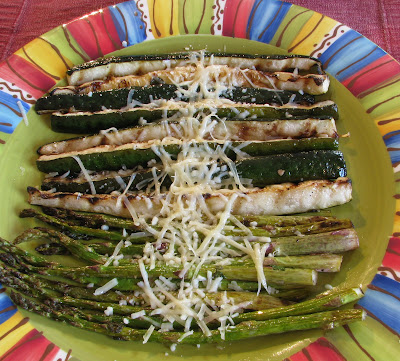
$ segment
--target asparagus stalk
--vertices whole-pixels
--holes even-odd
[[[126,266],[101,266],[97,265],[93,266],[75,267],[58,267],[44,268],[31,266],[27,267],[32,271],[43,275],[68,277],[74,279],[78,279],[82,276],[129,278],[141,278],[141,272],[138,264],[133,264]],[[266,280],[275,284],[286,285],[315,285],[317,280],[317,275],[316,271],[309,269],[298,269],[292,268],[282,269],[274,269],[270,267],[264,267],[263,269]],[[205,276],[209,270],[215,275],[220,275],[229,280],[254,281],[258,281],[257,270],[252,266],[220,266],[216,267],[207,265],[202,267],[199,274]],[[148,277],[157,277],[161,276],[175,278],[182,278],[181,270],[178,266],[160,265],[150,269],[145,266]],[[189,270],[184,277],[189,280],[194,276],[193,271]]]
[[[263,264],[265,266],[275,266],[287,268],[297,268],[314,269],[320,272],[338,272],[340,269],[343,256],[334,254],[316,254],[314,255],[295,256],[277,257],[265,257]],[[253,260],[243,260],[239,259],[232,262],[231,265],[254,265]]]
[[[283,227],[266,225],[265,227],[250,227],[249,229],[253,236],[260,237],[280,237],[298,235],[313,234],[317,234],[323,232],[330,232],[334,231],[354,227],[350,220],[346,219],[333,219],[331,220],[326,220],[309,224],[302,224],[291,226],[285,226]],[[240,229],[234,229],[232,230],[225,230],[224,233],[225,235],[234,236],[245,236],[249,234]]]
[[[123,240],[127,238],[122,232],[110,231],[99,229],[90,228],[77,225],[71,225],[64,221],[62,221],[57,218],[47,215],[42,212],[38,211],[34,209],[25,209],[21,211],[20,216],[21,218],[25,218],[34,217],[48,224],[56,227],[73,235],[87,236],[105,239],[114,241],[118,241]],[[131,240],[132,243],[144,243],[149,240],[149,237],[141,237],[132,239]]]
[[[293,215],[286,225],[283,219],[284,216],[278,217],[275,223],[284,225],[282,226],[268,225],[268,219],[264,215],[264,219],[260,217],[260,226],[249,228],[253,235],[259,237],[282,237],[292,235],[297,235],[312,234],[324,232],[331,232],[337,230],[354,227],[349,219],[338,219],[331,217],[326,217],[322,220],[318,217],[308,217],[311,223],[305,223],[306,221],[303,216],[299,221],[299,224],[294,224]],[[75,215],[79,212],[70,211],[66,212],[54,211],[48,211],[53,208],[47,208],[47,212],[55,214],[55,216],[51,216],[33,209],[26,209],[21,212],[20,217],[35,217],[42,221],[77,235],[86,235],[116,241],[123,239],[122,233],[114,231],[106,231],[99,229],[94,229],[87,226],[71,225],[65,220],[66,215]],[[106,216],[101,214],[96,216],[95,220],[86,224],[89,225],[100,224],[99,220],[109,220],[113,227],[117,222],[129,225],[131,221],[133,226],[137,228],[132,221],[122,220],[121,222],[119,217]],[[239,228],[237,229],[224,231],[225,235],[238,236],[244,236],[249,235]],[[130,241],[133,243],[143,243],[151,239],[148,237],[140,237]],[[91,215],[86,215],[84,219],[90,219]],[[247,218],[241,217],[242,222],[251,223],[243,220]],[[249,219],[258,219],[253,216]],[[60,214],[63,218],[57,218]],[[105,225],[110,227],[110,223]]]
[[[277,256],[285,256],[290,255],[290,256],[311,254],[320,253],[340,253],[352,250],[358,248],[359,244],[359,240],[356,231],[352,228],[348,229],[343,229],[326,233],[314,234],[306,236],[284,237],[277,238],[272,240],[270,249],[266,252],[273,252]]]
[[[60,209],[47,207],[42,207],[44,213],[57,218],[67,220],[76,220],[83,226],[93,228],[99,228],[103,225],[107,225],[111,228],[117,228],[129,230],[141,230],[142,228],[135,224],[133,220],[104,214],[86,212]],[[289,227],[299,225],[310,225],[318,222],[329,221],[334,221],[338,219],[331,216],[312,215],[308,216],[290,216],[292,215],[278,216],[250,215],[234,215],[235,218],[248,227],[251,227],[255,222],[257,227],[273,226],[274,227]],[[229,220],[227,224],[233,224]]]
[[[249,312],[240,314],[234,321],[240,322],[252,320],[262,321],[272,319],[289,316],[294,316],[325,311],[332,310],[341,306],[355,301],[363,297],[363,293],[360,287],[341,290],[334,290],[320,295],[315,298],[299,303],[256,312]]]
[[[50,262],[43,257],[39,255],[35,255],[27,251],[15,246],[12,244],[1,238],[0,239],[0,249],[3,253],[0,253],[0,259],[6,262],[14,262],[14,258],[18,257],[19,258],[30,264],[47,267],[51,266],[56,264],[54,262]]]
[[[186,337],[183,337],[183,332],[153,332],[148,340],[151,342],[157,342],[166,344],[177,343],[187,344],[218,343],[224,341],[233,341],[246,339],[252,337],[283,333],[284,332],[318,328],[325,329],[331,329],[348,323],[362,320],[365,316],[365,311],[354,309],[355,310],[333,311],[322,312],[308,315],[283,317],[264,321],[248,321],[237,324],[235,328],[230,328],[223,339],[219,330],[211,330],[208,336],[201,332],[196,331]],[[72,316],[56,310],[37,301],[31,300],[19,294],[12,292],[11,297],[15,303],[29,310],[51,318],[71,324],[76,327],[104,334],[121,340],[142,341],[147,331],[126,327],[122,324],[102,324],[85,320],[76,315]]]

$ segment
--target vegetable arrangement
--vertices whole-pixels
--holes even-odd
[[[343,253],[359,247],[358,237],[350,220],[316,214],[292,215],[331,207],[351,201],[352,189],[343,156],[339,149],[335,121],[338,117],[337,105],[329,100],[318,102],[314,96],[328,92],[329,80],[318,60],[303,56],[259,56],[197,52],[150,56],[113,57],[87,63],[68,70],[69,86],[55,88],[35,104],[37,113],[51,112],[51,126],[54,131],[74,133],[98,133],[46,144],[38,149],[37,169],[47,174],[40,189],[28,187],[29,203],[43,208],[22,210],[20,217],[34,217],[51,227],[28,229],[11,243],[0,240],[0,282],[13,288],[10,296],[17,305],[48,317],[122,340],[154,341],[169,344],[185,343],[194,344],[221,342],[290,331],[317,328],[327,329],[364,318],[362,310],[335,310],[362,297],[361,288],[333,289],[310,299],[320,272],[340,272]],[[67,262],[55,262],[53,255],[62,255]]]

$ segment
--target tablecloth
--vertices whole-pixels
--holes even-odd
[[[0,0],[0,61],[5,59],[21,47],[43,33],[48,31],[57,26],[100,8],[118,3],[121,1],[105,0]],[[365,36],[377,44],[396,59],[400,61],[400,0],[338,0],[332,1],[310,0],[294,0],[290,2],[305,7],[321,13],[341,22]]]

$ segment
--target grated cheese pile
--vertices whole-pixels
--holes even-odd
[[[218,291],[223,278],[215,275],[210,271],[205,272],[201,270],[202,266],[211,265],[220,266],[230,264],[233,257],[244,257],[253,261],[258,275],[259,293],[263,287],[270,293],[274,290],[267,285],[263,270],[263,263],[270,239],[265,236],[261,242],[254,242],[255,238],[247,227],[231,214],[232,205],[238,197],[245,197],[244,192],[251,181],[240,178],[234,164],[225,154],[227,149],[235,151],[239,158],[248,156],[238,148],[233,148],[231,142],[226,142],[212,149],[204,140],[204,134],[212,134],[213,127],[224,120],[217,117],[212,109],[206,113],[201,111],[191,102],[172,119],[178,120],[181,127],[182,150],[175,159],[161,146],[151,148],[162,162],[162,174],[156,172],[161,168],[152,163],[153,178],[151,182],[138,186],[147,193],[152,189],[152,196],[162,199],[162,208],[158,215],[149,221],[144,215],[137,213],[127,199],[128,183],[118,198],[118,202],[123,202],[129,211],[135,223],[143,229],[142,235],[152,235],[155,241],[145,245],[142,257],[133,261],[138,263],[142,278],[138,285],[141,289],[129,302],[134,305],[150,306],[151,312],[142,311],[131,315],[131,319],[138,318],[150,321],[151,325],[144,336],[143,343],[147,342],[153,332],[166,332],[173,329],[177,325],[181,325],[184,332],[180,341],[193,333],[193,325],[198,326],[205,335],[211,335],[209,324],[217,322],[222,340],[235,324],[233,318],[247,306],[249,302],[236,304],[224,293],[219,303],[210,295]],[[195,54],[193,61],[196,65],[195,75],[190,82],[178,83],[180,93],[195,101],[204,98],[218,99],[219,94],[228,88],[216,81],[210,91],[209,81],[213,78],[213,65],[204,66],[204,54]],[[210,213],[203,195],[220,189],[231,189],[227,196],[225,209],[217,215]],[[150,278],[148,272],[157,265],[180,265],[179,282],[167,277]],[[124,242],[122,240],[104,265],[112,264],[117,265]],[[228,236],[223,233],[237,226],[249,236],[242,237],[240,242],[232,236]],[[160,197],[163,191],[161,185],[162,179],[167,175],[171,178],[172,183],[165,198]],[[117,285],[117,280],[113,280],[95,291],[95,295],[107,292]],[[241,290],[236,282],[232,281],[228,287],[233,290]],[[167,129],[172,126],[165,113],[163,123]],[[161,323],[155,322],[149,317],[156,315],[162,319]],[[136,237],[125,232],[129,243],[129,237]],[[112,310],[106,310],[106,314],[112,314]],[[167,137],[161,144],[172,139]],[[125,185],[122,181],[121,188]]]

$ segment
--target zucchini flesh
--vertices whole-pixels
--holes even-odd
[[[114,76],[123,76],[133,74],[144,74],[151,71],[177,67],[187,64],[189,59],[193,59],[193,54],[187,53],[177,53],[173,54],[121,56],[97,59],[74,67],[67,71],[68,80],[70,85],[79,85],[96,79],[101,80],[107,77]],[[204,63],[209,65],[211,55],[213,64],[227,65],[234,67],[240,67],[253,68],[268,72],[298,69],[300,72],[304,70],[311,71],[315,70],[318,75],[323,73],[321,62],[315,58],[299,55],[258,55],[227,53],[219,53],[203,52]]]
[[[59,132],[79,134],[92,133],[113,127],[120,129],[139,125],[140,119],[144,119],[148,122],[152,122],[171,117],[179,113],[179,109],[158,108],[152,109],[147,109],[142,107],[138,107],[124,111],[116,110],[112,110],[90,113],[86,112],[70,113],[66,114],[58,113],[51,114],[51,127],[53,131]],[[309,106],[274,106],[256,105],[238,104],[230,107],[226,106],[215,107],[217,116],[221,118],[234,119],[241,113],[242,119],[255,119],[258,121],[267,121],[283,119],[295,119],[316,118],[321,117],[338,119],[338,113],[337,105],[329,100]],[[210,111],[207,106],[202,106],[201,111],[205,113]]]
[[[240,178],[252,179],[252,186],[261,187],[272,184],[276,184],[288,182],[301,182],[306,180],[329,179],[334,179],[347,176],[346,166],[343,155],[340,151],[317,150],[306,152],[292,153],[271,155],[263,157],[257,157],[240,160],[235,162],[236,169]],[[91,189],[90,184],[86,181],[77,181],[73,179],[64,179],[50,178],[43,182],[41,189],[46,190],[54,189],[58,192],[79,192],[85,194],[91,193]],[[114,191],[125,191],[115,177],[106,175],[103,179],[95,180],[92,183],[97,193],[108,194]],[[146,179],[150,182],[154,179],[151,169],[144,171],[136,172],[133,181],[128,191],[134,192],[138,190],[136,185]],[[167,188],[171,183],[171,179],[167,176],[161,184]],[[129,183],[131,175],[121,177],[125,184]],[[156,173],[158,177],[161,173],[159,169]],[[228,177],[223,175],[222,180]]]
[[[276,184],[262,188],[254,188],[242,193],[246,197],[238,197],[232,206],[232,214],[243,215],[280,215],[307,212],[314,209],[324,209],[349,202],[352,197],[352,188],[350,180],[346,178],[339,178],[334,181],[324,180],[307,181],[296,184],[288,183]],[[45,192],[29,187],[28,192],[30,204],[88,212],[103,213],[126,218],[132,217],[124,203],[118,201],[118,196],[102,194],[94,195],[83,194],[79,197],[74,193],[55,193]],[[162,207],[162,201],[167,194],[162,194],[158,197],[147,195],[128,195],[126,200],[133,206],[137,214],[149,219],[159,214]],[[208,193],[203,196],[210,213],[216,214],[224,210],[232,192],[228,190],[220,190],[212,193]]]
[[[93,148],[86,151],[78,152],[73,152],[60,155],[42,156],[36,162],[38,170],[47,173],[57,172],[61,174],[68,171],[75,172],[80,172],[81,170],[77,162],[72,156],[78,156],[86,169],[94,171],[109,170],[118,170],[124,167],[128,168],[133,168],[139,165],[146,166],[152,159],[160,160],[152,149],[151,145],[158,147],[157,143],[153,143],[148,146],[134,147],[135,143],[118,147],[108,146]],[[336,150],[338,147],[338,140],[333,138],[305,138],[303,139],[294,139],[254,142],[231,142],[231,147],[226,149],[226,155],[232,159],[236,159],[236,152],[232,149],[241,146],[241,151],[246,153],[252,157],[286,153],[321,149],[322,150]],[[176,142],[163,145],[164,150],[172,156],[176,156],[181,150],[182,142]],[[224,145],[220,142],[205,142],[212,148]]]
[[[278,120],[269,122],[265,121],[243,120],[218,122],[212,127],[201,135],[202,140],[251,141],[259,141],[277,139],[296,139],[310,137],[337,137],[336,125],[333,119],[308,119],[299,120]],[[196,139],[199,133],[192,127],[187,127],[188,118],[184,117],[178,121],[163,121],[147,125],[124,129],[116,131],[112,128],[108,131],[92,135],[54,142],[44,145],[37,150],[38,154],[59,154],[74,151],[79,151],[102,145],[120,145],[133,142],[145,142],[156,139],[162,140],[166,137],[181,139]]]
[[[133,99],[139,103],[147,104],[151,103],[155,100],[163,99],[168,100],[177,98],[182,101],[187,102],[192,100],[187,97],[182,95],[178,97],[179,93],[177,85],[161,84],[142,87],[134,87],[95,92],[88,94],[55,94],[40,98],[36,103],[35,108],[36,112],[40,114],[48,112],[59,111],[88,111],[92,112],[99,111],[106,109],[120,109],[127,106],[128,98]],[[257,88],[247,88],[236,87],[220,93],[220,97],[240,103],[265,104],[284,104],[290,102],[300,104],[310,104],[314,103],[314,97],[311,95],[287,91],[279,91]],[[247,92],[242,92],[244,88]]]
[[[230,88],[237,86],[247,88],[256,88],[297,91],[301,90],[309,94],[323,94],[327,92],[329,85],[329,77],[325,74],[308,74],[302,75],[289,72],[266,72],[251,68],[240,67],[231,67],[224,65],[218,65],[214,64],[204,74],[204,67],[197,64],[189,64],[179,67],[152,71],[146,74],[134,75],[128,75],[117,77],[108,77],[102,80],[97,80],[85,83],[79,86],[70,85],[61,87],[57,87],[52,90],[52,94],[74,93],[79,94],[87,94],[91,92],[103,91],[121,88],[125,88],[158,84],[178,84],[183,85],[189,82],[193,84],[202,84],[206,83],[208,87],[222,86]]]

